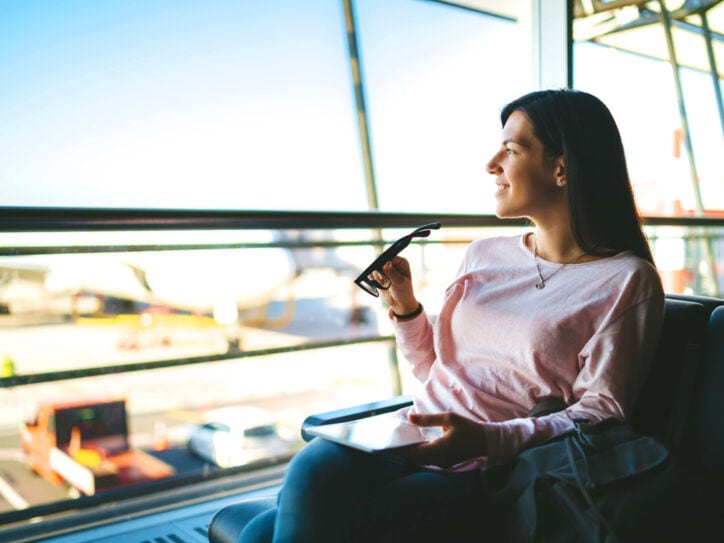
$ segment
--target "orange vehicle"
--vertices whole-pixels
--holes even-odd
[[[24,423],[21,428],[21,444],[28,457],[31,468],[46,479],[59,485],[64,481],[85,494],[92,495],[99,491],[170,476],[175,473],[174,467],[139,449],[132,449],[129,444],[128,425],[125,399],[111,399],[59,402],[48,402],[40,404],[35,419]]]

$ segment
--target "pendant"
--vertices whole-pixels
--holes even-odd
[[[545,287],[545,284],[542,280],[541,282],[536,283],[535,287],[536,289],[541,290]]]

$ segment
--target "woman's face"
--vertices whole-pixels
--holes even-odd
[[[536,222],[536,218],[542,214],[561,211],[561,206],[567,210],[564,188],[556,183],[561,179],[565,184],[565,172],[563,168],[562,158],[550,160],[544,159],[544,149],[542,143],[534,136],[532,124],[526,115],[520,111],[514,111],[509,117],[503,128],[501,146],[486,166],[486,171],[495,176],[496,190],[496,215],[501,218],[511,218],[526,217]]]

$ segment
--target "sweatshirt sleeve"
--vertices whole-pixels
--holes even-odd
[[[425,311],[415,318],[407,321],[399,321],[395,319],[390,309],[390,317],[392,321],[398,347],[406,360],[411,364],[413,375],[422,382],[426,380],[429,375],[432,365],[436,358],[434,343],[433,327]]]
[[[542,417],[514,419],[502,422],[482,422],[488,445],[488,465],[505,463],[521,450],[537,445],[571,430],[575,419],[584,419],[595,422],[609,418],[625,419],[630,416],[647,372],[657,344],[664,316],[664,297],[662,291],[630,307],[599,330],[585,346],[579,355],[579,372],[573,386],[574,397],[578,400],[563,411]]]
[[[391,308],[388,315],[393,323],[393,330],[397,340],[397,345],[405,359],[411,364],[413,374],[419,381],[423,382],[428,378],[432,366],[436,359],[433,325],[425,311],[415,318],[408,321],[400,321],[395,318]],[[466,251],[465,255],[458,269],[457,276],[462,275],[468,269],[471,250],[476,244],[475,241]]]

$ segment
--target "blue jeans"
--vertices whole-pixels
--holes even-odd
[[[258,516],[246,526],[239,542],[332,542],[337,543],[357,541],[371,542],[436,541],[446,542],[479,541],[484,524],[480,472],[444,473],[422,470],[393,455],[365,453],[317,438],[298,453],[289,465],[277,502],[277,507]]]

